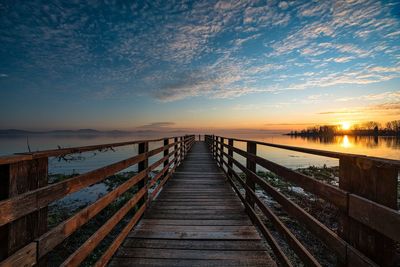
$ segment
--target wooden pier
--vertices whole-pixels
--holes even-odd
[[[117,252],[111,262],[110,266],[229,266],[276,266],[266,251],[266,247],[262,242],[261,238],[245,212],[243,206],[227,182],[224,174],[217,166],[205,142],[196,142],[182,165],[178,167],[171,180],[146,212],[142,220],[129,235]]]
[[[70,255],[63,259],[61,266],[80,266],[110,234],[116,228],[121,229],[96,258],[95,266],[275,266],[294,266],[300,261],[306,266],[322,266],[313,252],[256,192],[261,190],[279,204],[282,210],[303,229],[318,239],[334,256],[338,266],[399,266],[400,228],[400,214],[398,205],[399,161],[297,147],[211,135],[200,136],[196,142],[194,134],[174,137],[23,153],[0,157],[0,266],[15,266],[54,265],[48,256],[61,244],[115,201],[129,193],[130,198],[102,225]],[[138,153],[128,158],[86,173],[53,183],[48,183],[48,159],[92,151],[102,151],[123,146],[136,146]],[[259,146],[265,146],[338,159],[340,174],[339,186],[334,186],[285,167],[258,155]],[[48,206],[55,201],[102,181],[135,164],[138,172],[112,190],[55,227],[48,229]],[[282,181],[301,188],[316,200],[335,206],[339,213],[337,230],[326,226],[296,202],[258,175],[257,165],[277,175]],[[294,254],[297,259],[296,263],[292,262]]]

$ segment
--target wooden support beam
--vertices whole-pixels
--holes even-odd
[[[48,157],[37,159],[29,160],[8,164],[0,165],[0,200],[18,196],[24,193],[46,186],[48,182],[47,178],[48,172]],[[0,261],[10,256],[22,248],[30,243],[36,238],[47,231],[47,207],[45,207],[28,214],[0,227]]]
[[[247,144],[247,152],[251,154],[256,155],[256,143],[251,141],[248,141]],[[248,158],[246,158],[246,168],[251,171],[255,173],[256,171],[256,163]],[[254,191],[255,189],[255,184],[253,180],[247,174],[246,177],[246,183],[249,187],[250,189]],[[246,190],[246,200],[253,209],[254,207],[254,201],[248,193]]]
[[[169,166],[169,158],[166,158],[163,164],[163,167]],[[169,144],[169,138],[165,138],[163,142],[165,147],[166,146]],[[167,150],[164,150],[163,154],[164,158],[166,155],[167,157],[169,153],[169,149],[165,149]],[[168,173],[168,172],[169,171],[165,172]],[[166,176],[165,174],[164,176]]]
[[[139,155],[145,153],[147,153],[149,150],[149,143],[145,141],[146,142],[139,143],[138,148],[138,153]],[[144,160],[138,163],[138,173],[148,168],[148,158],[147,156]],[[145,187],[147,188],[149,177],[147,174],[146,176],[143,180],[138,183],[138,189]],[[139,203],[139,205],[141,205],[147,201],[148,197],[148,192],[146,192],[143,196],[142,200]]]
[[[383,165],[371,160],[363,158],[347,157],[340,158],[339,172],[340,174],[339,187],[351,193],[365,198],[393,209],[397,210],[397,189],[398,169],[389,165]],[[351,194],[350,199],[349,209],[341,213],[338,230],[339,236],[349,243],[368,257],[372,259],[378,264],[382,266],[394,266],[400,262],[399,255],[396,255],[395,242],[382,234],[354,219],[349,216],[349,212],[353,212],[363,208],[357,206],[357,201],[352,201]],[[348,256],[347,262],[342,264],[347,266],[351,260]],[[385,220],[385,218],[377,218],[375,219]],[[347,253],[351,256],[353,254]]]
[[[228,158],[228,176],[231,177],[232,177],[233,173],[232,173],[231,169],[233,169],[233,163],[232,159]],[[228,140],[228,144],[229,146],[234,147],[234,140],[230,138]],[[228,155],[233,158],[233,150],[229,148],[228,149]]]

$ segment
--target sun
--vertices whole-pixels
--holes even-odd
[[[351,124],[348,122],[341,122],[341,126],[342,130],[349,130],[351,128]]]

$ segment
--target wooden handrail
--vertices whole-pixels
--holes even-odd
[[[15,153],[14,155],[4,156],[0,156],[0,164],[7,164],[14,163],[26,160],[31,160],[39,158],[48,157],[52,157],[67,156],[65,155],[80,153],[92,151],[108,149],[124,146],[133,145],[146,142],[149,143],[162,141],[165,139],[169,139],[176,138],[174,135],[173,137],[169,137],[153,139],[136,140],[132,141],[111,143],[98,145],[83,146],[66,148],[53,149],[49,150],[45,150],[33,152],[25,152]]]
[[[32,265],[37,263],[64,240],[85,224],[120,196],[135,186],[139,188],[130,200],[120,209],[84,243],[71,255],[61,265],[78,266],[104,238],[125,216],[131,210],[136,207],[136,212],[116,238],[96,263],[96,267],[106,265],[116,250],[141,217],[150,202],[158,193],[184,158],[194,142],[194,135],[187,135],[173,138],[173,143],[169,142],[170,138],[134,141],[101,145],[43,151],[26,154],[0,158],[0,166],[12,169],[16,168],[21,160],[25,162],[50,157],[120,146],[135,144],[148,149],[148,142],[156,142],[164,140],[164,145],[151,151],[145,150],[132,157],[66,180],[32,190],[0,201],[0,224],[3,228],[7,225],[12,225],[18,220],[45,208],[52,202],[71,194],[100,181],[130,166],[147,162],[150,157],[163,153],[162,158],[148,166],[138,168],[139,172],[120,185],[74,215],[50,230],[41,234],[15,251],[10,251],[7,256],[0,261],[0,266]],[[148,179],[148,174],[162,164],[164,164],[163,169],[152,179]],[[149,199],[148,197],[148,189],[155,187]]]
[[[249,147],[249,143],[265,145],[302,152],[332,157],[338,157],[342,160],[348,157],[357,164],[367,164],[367,168],[384,175],[389,175],[391,181],[397,181],[398,165],[399,161],[395,161],[371,157],[317,150],[312,150],[272,144],[248,140],[206,135],[205,139],[217,163],[226,174],[235,188],[234,178],[245,189],[246,197],[239,196],[246,208],[251,218],[255,217],[249,208],[255,202],[265,216],[269,218],[278,230],[283,234],[291,247],[307,265],[318,266],[311,255],[290,235],[289,231],[255,193],[253,184],[257,184],[264,191],[279,203],[286,212],[295,218],[334,251],[340,262],[356,264],[364,266],[376,266],[376,263],[359,251],[364,249],[355,243],[355,247],[321,223],[311,215],[268,183],[268,182],[257,175],[256,168],[248,163],[250,161],[276,174],[281,178],[300,187],[333,204],[344,214],[345,218],[356,221],[362,229],[366,227],[376,231],[376,236],[384,235],[384,239],[389,239],[400,242],[400,214],[395,205],[386,206],[368,199],[364,196],[335,187],[317,180],[256,155],[256,149]],[[247,142],[247,151],[234,147],[234,141]],[[245,158],[247,162],[246,167],[233,157],[234,152]],[[246,181],[243,181],[233,168],[234,164],[246,177]],[[389,189],[396,194],[397,187]],[[382,262],[379,256],[372,259]],[[389,197],[389,199],[395,199],[397,195]],[[345,168],[353,168],[347,164]],[[234,189],[240,195],[240,190]],[[268,241],[269,237],[265,236]]]
[[[348,210],[351,217],[396,241],[400,242],[400,232],[394,227],[390,227],[396,224],[400,226],[400,212],[396,210],[388,208],[382,205],[356,195],[350,193],[328,184],[322,182],[265,159],[229,145],[223,143],[223,146],[254,162],[278,175],[283,179],[296,185],[303,188],[304,190],[314,194],[331,203],[338,207],[338,208],[346,211]],[[244,172],[250,173],[244,166],[224,152],[223,153],[224,155],[234,161],[236,165]],[[376,214],[384,215],[385,220],[378,220]],[[252,177],[262,178],[253,173]],[[368,209],[372,211],[373,210],[375,212],[367,212]],[[218,145],[222,142],[216,141]]]
[[[383,165],[388,165],[394,167],[400,168],[400,160],[389,159],[377,157],[373,157],[359,154],[344,153],[324,150],[314,149],[284,145],[272,143],[258,141],[245,139],[233,138],[214,136],[226,139],[230,139],[234,141],[243,142],[253,142],[259,145],[273,147],[293,151],[309,154],[339,159],[344,157],[353,158],[361,158],[370,160],[379,163]]]

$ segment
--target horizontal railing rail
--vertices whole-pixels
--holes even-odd
[[[211,135],[206,135],[205,139],[217,163],[226,174],[232,186],[244,204],[249,215],[258,226],[282,265],[287,266],[292,265],[275,239],[259,216],[255,211],[256,206],[271,223],[275,230],[283,236],[289,246],[307,266],[322,266],[307,248],[296,237],[273,210],[256,195],[256,185],[281,205],[286,212],[319,239],[331,250],[335,253],[339,262],[346,265],[375,266],[379,265],[391,266],[399,260],[396,255],[396,243],[400,245],[400,214],[397,207],[397,188],[400,161],[349,154],[272,144],[249,140],[229,138]],[[268,146],[322,156],[338,158],[340,173],[338,188],[268,160],[257,155],[257,146]],[[280,179],[302,188],[306,192],[311,193],[319,198],[336,206],[340,213],[338,220],[339,227],[337,233],[330,229],[264,179],[260,177],[256,170],[257,165],[277,175]],[[243,142],[248,146],[246,151],[234,146],[234,141]],[[235,154],[245,158],[246,166],[237,160]],[[243,197],[238,185],[244,189],[245,194]],[[244,178],[236,172],[235,168],[244,174]]]
[[[134,195],[98,229],[73,253],[60,265],[65,266],[77,266],[85,260],[104,239],[129,212],[136,211],[98,260],[95,265],[100,266],[106,265],[125,238],[141,217],[149,204],[157,195],[176,169],[180,165],[193,144],[195,138],[194,134],[176,137],[136,141],[42,151],[0,157],[0,266],[28,266],[45,263],[48,254],[64,241],[112,203],[131,189],[136,188]],[[138,154],[129,158],[71,178],[52,184],[47,184],[48,157],[53,157],[130,145],[138,144]],[[101,181],[133,165],[138,165],[137,173],[91,204],[82,209],[66,220],[51,229],[47,229],[47,208],[49,204],[71,194]],[[164,141],[161,147],[149,150],[149,143]],[[149,158],[154,156],[163,153],[161,158],[149,166]],[[160,166],[164,167],[151,179],[149,174]]]

